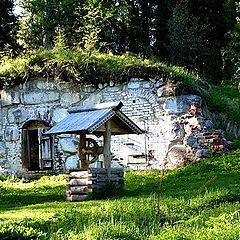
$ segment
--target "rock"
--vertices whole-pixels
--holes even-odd
[[[96,89],[95,88],[93,85],[84,85],[83,91],[87,93],[91,93],[95,92]]]
[[[138,82],[129,82],[127,87],[130,89],[139,89],[140,87],[140,83]]]
[[[2,166],[2,167],[6,165],[7,163],[7,159],[1,158],[1,152],[0,155],[0,166]]]
[[[70,114],[66,111],[68,110],[64,108],[57,108],[59,109],[55,109],[53,112],[52,121],[56,123],[59,122],[67,116]]]
[[[110,79],[109,86],[112,87],[114,86],[114,82],[111,80]]]
[[[169,150],[167,154],[167,161],[169,166],[172,167],[181,167],[185,166],[187,150],[185,145],[173,145]]]
[[[31,91],[33,92],[24,92],[22,95],[22,103],[25,104],[33,105],[36,104],[40,104],[54,102],[59,101],[60,97],[60,94],[58,92],[50,91],[39,92],[35,92]]]
[[[78,93],[73,93],[65,92],[67,93],[62,93],[61,96],[60,102],[62,106],[66,106],[67,107],[73,104],[78,102],[79,100],[80,102],[80,97]]]
[[[210,150],[206,149],[200,149],[196,151],[195,156],[194,156],[196,160],[203,158],[207,158],[211,157],[211,153]]]
[[[70,138],[62,138],[64,139],[60,139],[59,142],[61,146],[63,151],[67,153],[74,154],[72,153],[76,153],[78,145],[78,140]]]
[[[42,80],[40,79],[39,78],[37,82],[36,80],[36,88],[42,90],[55,90],[56,88],[56,84],[53,82],[55,81],[43,79]]]
[[[5,142],[1,141],[0,142],[0,158],[5,158],[6,156],[6,146]]]
[[[96,94],[94,94],[90,95],[86,100],[84,100],[82,104],[85,105],[92,105],[100,103],[102,98],[100,94],[94,95]]]
[[[196,134],[192,133],[186,138],[186,140],[188,145],[192,147],[194,146],[195,147],[197,143],[197,141]]]
[[[79,159],[77,155],[72,155],[68,157],[67,157],[65,161],[65,168],[66,170],[71,169],[75,169],[79,168]]]
[[[169,114],[182,114],[188,112],[190,105],[193,102],[197,103],[199,106],[201,102],[201,97],[194,95],[182,95],[180,96],[167,98],[167,99],[163,107],[165,111]]]
[[[6,127],[5,132],[5,140],[8,141],[17,141],[19,138],[19,128],[16,126],[8,126],[10,127]]]
[[[152,84],[149,82],[143,82],[142,85],[142,87],[147,89],[152,87]]]
[[[163,86],[157,89],[157,95],[159,98],[164,96],[164,95],[166,92],[166,88],[167,87]]]
[[[0,176],[10,176],[11,170],[10,169],[6,169],[0,166]]]
[[[172,132],[173,140],[172,138],[171,143],[174,139],[174,141],[179,140],[177,141],[182,141],[185,135],[185,133],[184,129],[178,121],[174,121],[173,125],[172,126]]]
[[[104,87],[102,83],[99,83],[98,86],[99,89],[103,89]]]

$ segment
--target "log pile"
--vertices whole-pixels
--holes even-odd
[[[94,168],[86,170],[69,170],[66,178],[67,182],[66,195],[67,193],[66,201],[83,201],[89,199],[93,195],[96,197],[104,193],[108,188],[112,188],[109,190],[117,190],[121,191],[124,187],[124,170],[121,168],[111,169],[110,174],[108,173],[107,169],[103,168]]]

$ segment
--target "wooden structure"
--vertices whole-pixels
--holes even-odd
[[[118,168],[112,169],[109,178],[108,176],[107,169],[103,168],[92,168],[87,170],[70,170],[67,174],[67,201],[82,201],[87,199],[91,196],[92,197],[98,197],[104,194],[108,194],[112,189],[117,190],[123,190],[124,186],[124,172],[123,168]],[[107,185],[110,189],[107,189]],[[105,191],[108,190],[108,192]]]
[[[80,107],[69,109],[69,115],[64,119],[48,131],[45,135],[69,133],[74,134],[79,134],[79,139],[78,154],[80,161],[80,169],[69,172],[67,176],[67,200],[72,201],[79,201],[87,198],[88,193],[92,192],[96,193],[99,192],[109,185],[109,184],[117,189],[123,189],[123,170],[111,169],[111,135],[128,134],[141,134],[145,132],[137,126],[137,125],[119,110],[124,105],[120,102],[118,103],[107,103],[99,104],[89,107]],[[100,153],[103,153],[104,168],[95,169],[93,168],[89,169],[89,165],[97,160]],[[95,140],[86,136],[86,134],[93,134],[97,136],[103,136],[103,147],[99,147]]]

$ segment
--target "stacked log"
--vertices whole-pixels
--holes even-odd
[[[86,170],[69,170],[66,177],[67,183],[67,196],[66,201],[83,201],[88,199],[92,196],[97,197],[109,190],[114,190],[119,191],[123,190],[124,186],[124,170],[121,168],[111,169],[110,173],[104,168],[94,168]]]
[[[108,174],[107,169],[103,168],[94,168],[90,170],[92,174],[92,191],[95,196],[99,195],[97,194],[101,194],[105,191],[110,189],[107,188],[111,188],[111,190],[123,190],[124,188],[124,172],[123,168],[112,168],[110,172],[110,176],[108,176]]]
[[[69,201],[82,201],[87,199],[89,194],[92,190],[92,185],[91,174],[89,174],[89,171],[85,170],[76,170],[72,171],[70,170],[67,175],[66,179],[67,181],[66,192],[67,196],[66,200]]]

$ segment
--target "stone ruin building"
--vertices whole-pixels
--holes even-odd
[[[60,136],[47,136],[43,133],[67,116],[69,107],[83,106],[100,103],[121,101],[123,103],[122,112],[143,130],[146,134],[113,136],[112,141],[112,167],[121,165],[126,169],[169,168],[184,166],[188,162],[195,161],[211,155],[212,151],[220,152],[225,150],[227,143],[223,130],[212,130],[213,123],[210,119],[206,119],[202,114],[201,99],[198,95],[176,95],[168,89],[168,84],[159,78],[147,80],[133,77],[129,82],[122,84],[116,84],[112,82],[105,84],[100,84],[96,87],[92,85],[74,85],[68,82],[59,82],[38,78],[5,90],[1,90],[0,119],[0,175],[29,176],[41,174],[64,172],[69,169],[77,168],[79,163],[77,152],[78,136],[71,134],[64,134]],[[97,143],[101,146],[102,138],[96,138]],[[95,164],[101,163],[101,155]]]

